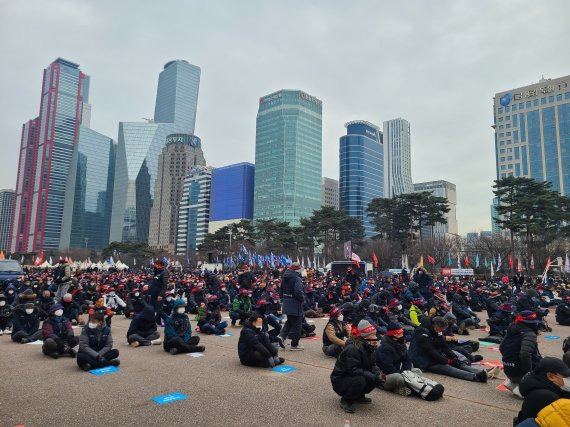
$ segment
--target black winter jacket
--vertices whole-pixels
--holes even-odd
[[[157,327],[155,317],[154,308],[147,304],[140,313],[136,314],[130,323],[129,328],[127,333],[127,337],[133,334],[137,334],[143,337],[147,337],[154,332],[157,331]]]
[[[375,354],[376,364],[385,375],[396,373],[400,373],[405,370],[410,370],[412,367],[412,363],[406,347],[405,343],[399,343],[389,336],[385,336],[382,341],[381,345],[376,349]]]
[[[507,376],[522,376],[535,368],[542,357],[538,349],[536,332],[523,323],[512,324],[507,330],[507,333],[500,345],[500,349],[505,372]]]
[[[22,331],[29,335],[33,334],[39,330],[40,322],[37,308],[35,308],[33,313],[29,315],[25,312],[25,306],[18,306],[14,312],[13,323],[13,329],[12,333],[14,334],[19,331]]]
[[[423,324],[416,329],[409,350],[413,365],[425,371],[430,366],[438,364],[448,365],[448,359],[452,359],[456,357],[455,353],[451,349],[448,345],[443,335],[438,335],[431,326],[431,319],[427,319]]]
[[[255,359],[254,354],[256,351],[266,358],[277,356],[278,353],[276,349],[271,343],[267,334],[256,329],[248,319],[244,324],[242,331],[241,331],[238,343],[238,355],[241,363],[247,366],[255,366]]]
[[[359,347],[353,342],[349,340],[337,359],[333,370],[331,374],[331,380],[333,388],[341,384],[344,377],[364,376],[370,381],[374,381],[375,379],[374,353],[367,350],[362,343]]]
[[[529,418],[535,418],[542,409],[560,398],[570,398],[570,393],[563,391],[556,385],[547,379],[546,376],[535,372],[529,372],[522,380],[519,386],[520,393],[523,395],[524,399],[521,410],[518,415],[518,421],[519,423]]]

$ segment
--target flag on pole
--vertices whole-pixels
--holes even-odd
[[[5,255],[3,251],[1,249],[0,252],[0,260],[4,260],[5,259]]]
[[[360,268],[360,264],[361,260],[359,256],[357,254],[353,253],[351,255],[352,262],[353,261],[357,268]]]
[[[568,254],[567,253],[565,257],[565,261],[564,268],[565,272],[570,273],[570,260],[568,256]]]
[[[519,257],[517,260],[517,271],[522,273],[523,269],[522,263]]]
[[[469,267],[469,258],[467,254],[464,259],[466,267]]]
[[[405,258],[405,269],[409,271],[410,270],[409,267],[408,257],[406,253]]]
[[[351,241],[348,241],[344,243],[344,255],[346,259],[351,259],[352,251]]]
[[[21,257],[20,264],[23,264],[24,262],[24,256],[22,255]]]
[[[490,272],[492,279],[494,276],[493,264],[492,262],[490,266],[491,272],[491,274]]]
[[[457,268],[461,268],[462,267],[461,262],[461,260],[459,254],[457,256]]]
[[[448,267],[451,267],[452,265],[452,261],[451,254],[448,254]]]
[[[133,265],[136,266],[136,258],[133,258]]]
[[[501,255],[499,253],[498,257],[496,271],[497,269],[497,273],[500,269],[502,264],[501,258]]]
[[[403,270],[405,267],[404,256],[402,253],[401,260],[401,269]]]
[[[509,266],[510,270],[514,270],[514,261],[512,255],[509,255]]]
[[[479,254],[478,253],[476,254],[475,267],[478,268],[479,268],[480,264]]]
[[[535,266],[534,258],[532,254],[531,253],[530,269],[533,270],[534,270]]]
[[[436,263],[436,260],[430,255],[427,256],[427,260],[431,265],[432,263],[432,265]]]
[[[489,264],[489,263],[487,258],[485,258],[484,262],[485,268],[488,268]]]
[[[374,267],[377,268],[378,268],[379,262],[377,256],[373,250],[373,259]]]
[[[419,265],[420,267],[424,267],[423,255],[422,254],[420,258]]]

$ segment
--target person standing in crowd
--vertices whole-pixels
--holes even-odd
[[[238,272],[238,284],[240,288],[240,289],[244,289],[251,290],[253,285],[254,277],[247,264],[243,264],[241,272]]]
[[[168,282],[168,272],[166,268],[165,262],[161,260],[157,260],[154,264],[154,274],[149,287],[149,294],[150,302],[154,310],[156,323],[160,325],[161,323],[162,297],[167,288]]]
[[[376,333],[376,329],[366,320],[361,320],[358,324],[358,335],[351,338],[338,357],[330,377],[334,392],[340,396],[340,405],[343,410],[348,413],[355,413],[354,403],[359,403],[366,404],[371,403],[371,399],[365,396],[369,393],[377,386],[381,384],[380,373],[375,366],[374,361],[374,352],[378,344]]]
[[[283,276],[282,285],[280,290],[283,301],[282,306],[282,312],[287,315],[287,319],[283,327],[279,336],[281,341],[280,345],[283,347],[285,341],[290,334],[291,338],[291,344],[290,351],[305,350],[299,343],[302,326],[304,297],[303,286],[299,271],[301,267],[299,263],[293,263],[285,272]]]
[[[111,332],[111,328],[104,323],[105,317],[102,312],[97,312],[90,317],[88,324],[83,329],[79,339],[79,350],[77,354],[77,363],[79,367],[85,371],[111,366],[119,366],[120,362],[118,358],[119,352],[117,349],[113,349],[113,342]]]
[[[68,291],[71,284],[71,268],[66,258],[60,257],[58,266],[55,270],[54,275],[54,282],[57,287],[57,292],[55,298],[56,302],[61,302],[63,297]]]

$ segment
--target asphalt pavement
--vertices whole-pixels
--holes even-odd
[[[522,402],[509,392],[497,389],[502,380],[491,380],[486,384],[469,382],[433,374],[425,375],[445,385],[445,396],[437,402],[426,402],[416,397],[402,397],[376,388],[371,394],[372,404],[357,406],[355,414],[346,414],[339,406],[339,398],[332,389],[329,377],[335,361],[322,355],[320,338],[327,319],[314,319],[318,340],[304,339],[300,342],[307,350],[299,352],[280,351],[288,366],[297,368],[285,374],[265,369],[241,366],[236,353],[240,327],[226,329],[232,336],[223,337],[199,335],[206,350],[200,358],[182,354],[173,356],[163,350],[162,346],[132,348],[125,342],[129,321],[122,316],[115,316],[112,325],[115,348],[119,349],[121,363],[119,372],[98,376],[80,370],[74,359],[63,357],[56,360],[43,356],[40,345],[12,343],[8,334],[0,338],[0,426],[154,426],[158,425],[233,426],[344,426],[347,420],[350,426],[511,426]],[[562,357],[562,340],[570,333],[570,328],[557,325],[551,313],[548,319],[554,331],[538,336],[541,354]],[[182,392],[187,398],[160,405],[151,398]],[[484,361],[500,361],[500,352],[481,346],[479,353],[484,356]],[[471,339],[487,336],[484,331],[471,331]],[[546,336],[560,336],[557,340]]]

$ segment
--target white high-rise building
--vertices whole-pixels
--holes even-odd
[[[328,177],[323,177],[321,187],[321,206],[329,207],[333,207],[338,210],[339,208],[339,181]]]
[[[384,161],[384,197],[391,198],[397,195],[414,192],[411,174],[411,154],[410,131],[410,124],[406,119],[399,118],[383,122]]]

